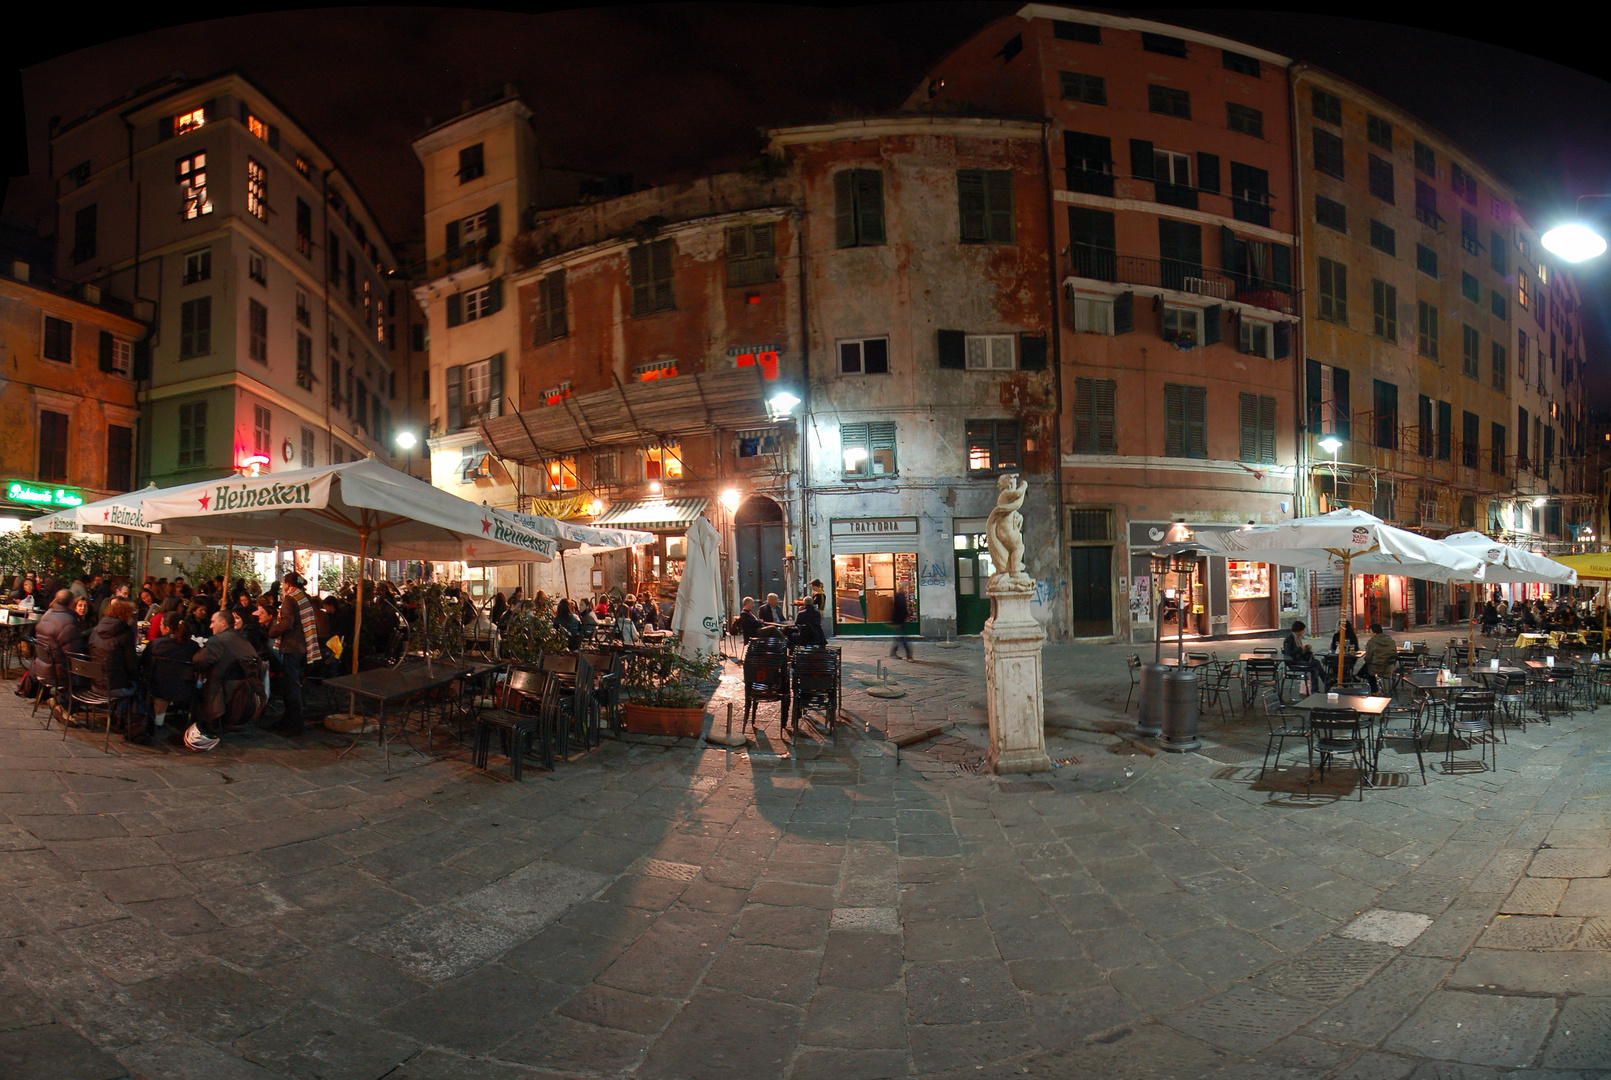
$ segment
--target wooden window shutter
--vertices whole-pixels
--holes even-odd
[[[1206,456],[1206,388],[1191,386],[1185,388],[1185,434],[1186,456],[1202,458]]]
[[[1130,139],[1131,159],[1131,174],[1133,179],[1150,181],[1154,179],[1153,143],[1146,140]]]
[[[984,172],[988,238],[995,242],[1010,242],[1014,240],[1013,173],[1008,170],[992,170]]]
[[[937,349],[938,367],[950,369],[966,369],[966,335],[962,330],[942,330],[937,333],[938,345]]]
[[[957,174],[958,197],[960,220],[960,237],[963,242],[982,242],[989,238],[986,221],[985,171],[971,170],[960,170]]]
[[[1042,371],[1047,367],[1047,338],[1045,334],[1025,332],[1019,334],[1019,369],[1024,370]]]
[[[727,258],[741,260],[749,257],[749,229],[743,225],[726,229],[727,251]]]
[[[1323,377],[1322,368],[1318,361],[1308,358],[1305,362],[1305,388],[1306,422],[1309,433],[1316,434],[1323,432],[1326,418],[1322,415],[1323,392],[1322,381]]]
[[[463,366],[451,366],[446,369],[446,382],[447,422],[449,431],[456,431],[463,427],[462,397],[463,393]]]
[[[965,437],[968,472],[983,471],[974,465],[975,451],[983,451],[986,462],[985,468],[994,467],[996,460],[994,437],[994,425],[989,421],[967,421],[965,425]]]
[[[1002,420],[995,423],[995,441],[992,463],[997,470],[1018,469],[1022,465],[1020,426],[1016,420]]]
[[[1185,387],[1177,384],[1165,384],[1165,457],[1182,457],[1185,453]]]
[[[461,325],[463,320],[462,313],[463,308],[462,295],[456,293],[447,297],[446,303],[447,311],[447,326],[452,327]]]
[[[840,248],[856,246],[856,229],[854,183],[854,170],[847,169],[836,173],[834,177],[836,234],[836,246]]]
[[[501,352],[489,358],[489,398],[497,401],[503,397],[504,389],[504,375],[505,353]]]
[[[180,351],[180,357],[184,358],[196,355],[195,350],[195,326],[196,302],[192,301],[181,304]]]
[[[447,251],[450,256],[457,251],[460,246],[460,221],[456,219],[446,223],[446,245]],[[339,282],[339,272],[335,276]]]
[[[246,101],[239,101],[239,106],[240,120],[243,125],[247,124],[249,119],[249,109]]]
[[[495,313],[501,310],[503,303],[503,279],[495,279],[487,285],[487,302],[485,314]]]
[[[1246,462],[1258,461],[1259,439],[1258,421],[1259,417],[1259,396],[1244,392],[1239,395],[1239,460]]]
[[[1096,452],[1095,380],[1088,377],[1076,377],[1075,385],[1074,419],[1075,423],[1074,442],[1074,453],[1089,453]]]
[[[632,315],[641,315],[647,313],[651,306],[651,293],[648,246],[640,244],[629,249],[629,270],[632,298]]]
[[[1134,328],[1134,292],[1127,292],[1115,296],[1113,303],[1114,325],[1113,329],[1115,335],[1131,332]]]
[[[874,452],[885,450],[889,451],[891,463],[891,475],[899,470],[895,461],[896,439],[896,425],[892,420],[882,422],[870,422],[867,426],[867,439],[870,451]]]
[[[1221,327],[1223,307],[1219,305],[1213,305],[1203,310],[1204,345],[1218,344],[1221,340]]]
[[[102,330],[99,334],[99,371],[110,373],[113,369],[115,344],[112,333]]]
[[[1276,398],[1268,396],[1259,396],[1259,461],[1265,463],[1274,463],[1276,459],[1275,437],[1276,413]]]
[[[1275,324],[1273,331],[1274,354],[1276,359],[1284,359],[1291,355],[1291,326],[1285,322]]]
[[[1220,163],[1218,155],[1204,152],[1197,152],[1198,176],[1198,188],[1203,191],[1218,193],[1220,189]]]
[[[882,187],[882,173],[875,169],[860,169],[855,171],[858,242],[863,245],[880,244],[885,243],[885,229]]]
[[[658,311],[671,310],[674,306],[674,299],[672,293],[672,241],[668,239],[655,242],[649,246],[649,254],[652,300],[652,310]]]
[[[501,235],[500,222],[500,206],[497,202],[486,208],[486,216],[485,245],[489,248],[499,243]]]
[[[1096,451],[1102,453],[1116,453],[1116,380],[1106,379],[1093,380],[1093,404],[1096,423]]]
[[[1291,288],[1292,283],[1291,247],[1283,244],[1271,244],[1271,272],[1273,284],[1287,288]]]
[[[137,382],[149,378],[150,370],[150,344],[149,338],[135,342],[133,348],[132,376]]]
[[[269,135],[268,143],[272,149],[279,149],[279,130],[275,124],[268,127]]]
[[[774,236],[774,226],[770,221],[750,226],[749,233],[750,257],[758,259],[764,258],[768,259],[773,258],[775,253]]]

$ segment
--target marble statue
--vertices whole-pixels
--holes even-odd
[[[1017,474],[1004,474],[998,480],[998,502],[990,512],[986,524],[986,533],[991,557],[998,571],[990,578],[990,586],[997,588],[1033,589],[1034,581],[1026,572],[1024,563],[1023,518],[1020,512],[1028,489],[1027,482],[1019,482]]]

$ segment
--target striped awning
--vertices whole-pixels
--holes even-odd
[[[655,499],[616,503],[607,508],[591,525],[599,527],[626,527],[649,531],[682,532],[701,516],[708,501],[704,498],[685,498],[681,499]]]

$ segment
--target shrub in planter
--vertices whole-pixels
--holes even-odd
[[[720,659],[718,654],[701,655],[691,659],[679,653],[680,635],[660,647],[639,652],[629,658],[624,672],[623,693],[625,698],[624,717],[628,730],[636,733],[698,736],[702,729],[705,704],[714,690]]]

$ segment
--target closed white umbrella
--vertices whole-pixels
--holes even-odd
[[[1343,573],[1343,598],[1338,629],[1339,651],[1345,647],[1345,627],[1351,608],[1350,573],[1396,575],[1436,581],[1483,580],[1484,562],[1469,551],[1386,524],[1377,517],[1361,511],[1349,509],[1244,529],[1196,533],[1194,544],[1233,557],[1256,556],[1259,561],[1312,569],[1339,570]]]
[[[707,519],[700,516],[686,534],[686,559],[676,598],[676,608],[670,628],[681,633],[682,651],[688,657],[715,651],[721,635],[719,586],[720,535]]]
[[[1513,545],[1503,544],[1479,532],[1469,531],[1444,537],[1443,543],[1471,553],[1484,563],[1483,581],[1487,583],[1508,584],[1546,583],[1576,585],[1577,571],[1555,560]],[[1474,641],[1476,621],[1475,586],[1473,581],[1473,595],[1471,604],[1468,664],[1474,663]]]

